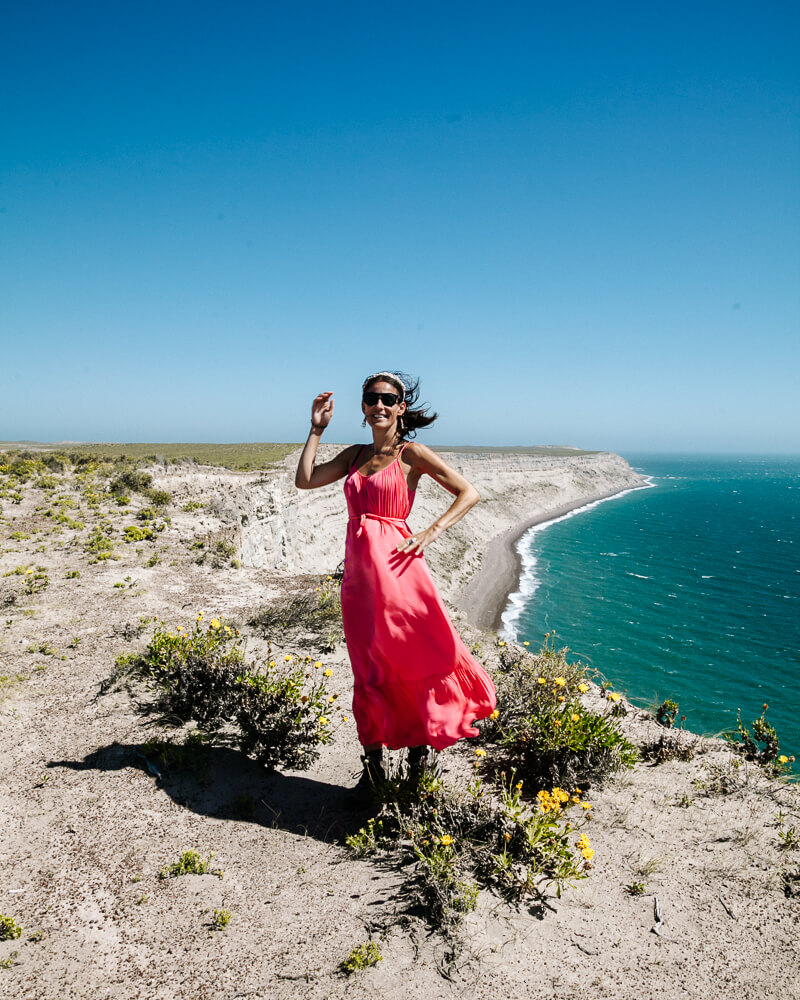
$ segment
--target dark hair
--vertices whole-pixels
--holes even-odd
[[[397,429],[400,439],[415,438],[417,429],[430,426],[438,417],[438,413],[429,414],[429,409],[426,405],[416,406],[419,399],[419,379],[400,371],[377,373],[368,377],[362,385],[362,392],[366,391],[371,385],[380,381],[384,381],[396,387],[401,396],[401,401],[406,402],[406,411],[398,417]]]

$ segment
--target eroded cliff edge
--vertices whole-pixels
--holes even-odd
[[[520,575],[515,543],[528,527],[595,500],[645,485],[644,479],[619,455],[604,452],[569,456],[555,456],[477,451],[473,452],[442,452],[443,457],[479,489],[481,502],[425,552],[443,596],[466,613],[476,626],[496,628],[508,593],[514,589]],[[341,482],[315,491],[298,491],[292,482],[299,452],[295,452],[275,468],[259,474],[237,474],[203,468],[193,473],[184,467],[180,474],[183,480],[199,479],[193,486],[207,492],[208,512],[235,534],[243,565],[280,572],[317,574],[334,572],[343,559],[347,515]],[[418,491],[409,521],[412,529],[430,524],[449,504],[448,494],[426,476]],[[321,461],[336,453],[340,445],[323,445],[320,450]]]

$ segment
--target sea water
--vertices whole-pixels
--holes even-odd
[[[590,506],[528,532],[518,544],[524,567],[519,592],[512,596],[503,618],[505,632],[538,647],[547,631],[557,630],[556,640],[640,706],[651,707],[668,698],[678,702],[687,727],[697,732],[718,733],[735,727],[737,707],[748,724],[768,705],[767,719],[777,728],[783,753],[800,753],[800,457],[667,456],[625,455],[632,466],[648,477],[650,486]]]

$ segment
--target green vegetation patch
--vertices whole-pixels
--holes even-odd
[[[211,861],[213,857],[213,853],[206,859],[202,858],[196,850],[187,850],[182,853],[178,860],[171,864],[162,868],[158,873],[158,877],[163,880],[180,877],[190,874],[204,875],[211,874],[219,878],[224,878],[223,870],[211,868]]]
[[[293,655],[247,663],[244,654],[244,639],[222,618],[213,618],[206,628],[202,612],[190,629],[157,625],[150,643],[142,653],[118,658],[118,674],[132,673],[145,679],[156,694],[156,707],[168,720],[195,723],[209,738],[238,745],[241,750],[268,767],[307,768],[319,754],[319,747],[330,741],[332,733],[330,714],[335,708],[338,696],[327,691],[327,678],[332,675],[319,660]]]
[[[499,753],[492,757],[491,764],[496,770],[514,768],[533,788],[545,788],[550,785],[587,788],[619,770],[632,767],[638,758],[638,751],[622,734],[614,718],[620,703],[620,695],[606,690],[607,708],[603,714],[588,711],[579,698],[589,690],[589,679],[584,665],[568,661],[566,648],[555,649],[554,634],[548,633],[539,654],[532,654],[522,647],[500,641],[500,671],[496,674],[497,710],[483,726],[484,738],[498,745]]]
[[[349,976],[356,972],[376,965],[383,957],[379,947],[375,941],[371,941],[358,944],[340,964],[339,968],[342,973]]]
[[[237,443],[225,444],[203,443],[130,443],[120,444],[98,443],[87,443],[69,446],[68,456],[60,452],[53,453],[74,462],[81,460],[84,464],[119,461],[138,462],[165,462],[174,463],[193,462],[205,465],[219,466],[235,470],[250,470],[267,468],[281,460],[302,445],[289,443]],[[35,461],[44,465],[46,453],[24,453],[37,455]],[[40,465],[34,465],[28,476],[43,470]],[[15,452],[8,452],[8,456],[14,456]]]

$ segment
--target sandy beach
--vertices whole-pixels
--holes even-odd
[[[385,998],[389,1000],[663,998],[793,1000],[800,988],[798,938],[798,850],[784,845],[780,832],[800,828],[798,790],[740,761],[722,741],[680,734],[683,759],[643,760],[602,787],[590,788],[595,866],[588,876],[538,910],[512,907],[485,891],[464,924],[464,952],[447,979],[441,975],[442,943],[403,903],[403,870],[348,854],[342,841],[355,822],[342,803],[358,772],[359,747],[352,721],[337,721],[335,738],[309,770],[270,773],[228,746],[209,747],[203,773],[152,769],[147,742],[160,733],[137,707],[137,691],[108,683],[117,657],[144,648],[156,618],[172,627],[217,614],[244,631],[248,656],[312,656],[323,661],[342,706],[348,706],[353,683],[344,646],[323,653],[295,638],[269,644],[246,624],[255,610],[292,592],[312,588],[342,560],[345,508],[340,485],[306,494],[294,491],[292,456],[261,474],[188,465],[152,467],[156,487],[171,494],[162,529],[150,540],[127,533],[148,501],[134,494],[125,508],[70,472],[41,487],[32,481],[2,499],[0,574],[0,732],[5,766],[0,791],[0,911],[23,929],[19,938],[0,941],[0,996],[12,998],[117,1000]],[[465,641],[495,671],[502,651],[491,629],[517,581],[515,541],[532,524],[642,483],[622,459],[611,454],[567,457],[455,453],[448,459],[477,485],[483,501],[430,552],[430,563]],[[195,874],[163,882],[158,872],[189,848],[215,860],[225,878]],[[622,701],[621,729],[640,748],[664,732],[654,718]],[[377,940],[384,958],[374,967],[344,978],[338,965],[359,942]],[[411,527],[428,523],[448,501],[435,484],[419,491]],[[472,770],[472,747],[463,743],[442,756],[446,779],[462,783]],[[100,530],[112,541],[114,558],[95,561],[90,543]],[[585,704],[601,712],[609,705],[598,688],[589,690]],[[232,915],[224,931],[212,928],[215,910]]]

